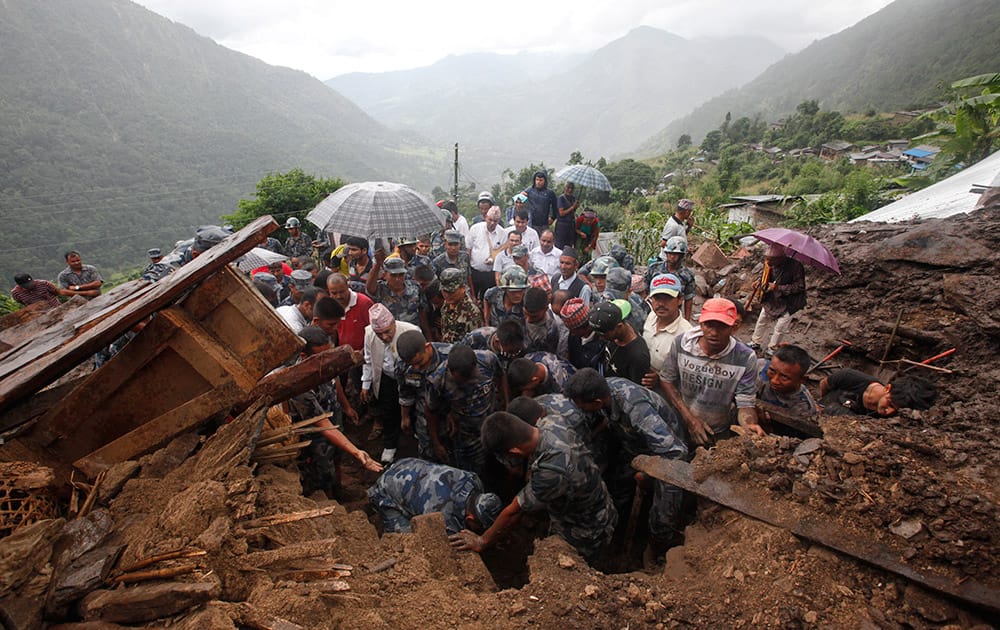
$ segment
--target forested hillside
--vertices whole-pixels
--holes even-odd
[[[11,0],[0,5],[0,202],[4,228],[0,235],[0,273],[10,287],[14,273],[23,271],[51,279],[63,267],[62,252],[69,248],[80,249],[85,260],[109,271],[143,264],[147,247],[170,248],[175,240],[189,236],[192,228],[235,210],[238,198],[249,196],[262,175],[299,166],[315,174],[352,180],[386,178],[426,186],[443,178],[435,170],[447,171],[447,159],[435,160],[425,145],[389,132],[336,92],[302,72],[272,66],[220,46],[186,28],[125,0]]]
[[[955,79],[995,70],[1000,56],[1000,3],[995,0],[898,0],[844,31],[814,43],[802,51],[779,61],[741,89],[730,91],[711,100],[688,115],[671,123],[641,146],[637,153],[641,155],[656,155],[673,148],[681,134],[690,134],[696,143],[730,112],[734,118],[759,114],[766,120],[775,120],[794,111],[797,104],[806,100],[818,100],[822,108],[844,112],[889,111],[930,105],[947,98],[946,87]]]

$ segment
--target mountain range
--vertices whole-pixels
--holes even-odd
[[[351,100],[376,119],[392,128],[413,131],[443,146],[455,142],[466,148],[473,171],[498,173],[505,167],[519,167],[530,161],[561,163],[576,149],[592,159],[631,150],[667,122],[681,116],[706,99],[751,80],[784,53],[766,38],[749,36],[712,40],[689,40],[653,27],[641,27],[589,54],[569,56],[524,54],[514,55],[486,54],[453,56],[427,67],[387,73],[347,74],[325,82]]]
[[[238,198],[252,196],[256,182],[266,173],[300,167],[316,175],[350,180],[391,179],[427,188],[448,176],[448,162],[443,150],[437,156],[426,142],[386,128],[318,80],[302,72],[270,65],[232,50],[126,0],[12,0],[0,4],[0,140],[0,211],[5,229],[0,232],[0,274],[9,281],[19,271],[51,278],[64,266],[62,253],[78,248],[86,261],[107,271],[144,264],[147,247],[171,248],[175,240],[191,236],[195,225],[218,222],[221,215],[234,212]]]
[[[816,99],[823,109],[843,112],[888,111],[925,107],[947,98],[947,86],[958,79],[982,73],[1000,71],[1000,3],[995,0],[897,0],[855,25],[812,44],[798,53],[783,58],[744,86],[717,96],[666,127],[643,143],[636,153],[643,156],[653,156],[673,148],[681,134],[690,134],[697,143],[710,130],[718,127],[729,111],[733,117],[761,115],[770,122],[793,112],[801,101]]]

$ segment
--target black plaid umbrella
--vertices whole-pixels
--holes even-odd
[[[306,219],[323,230],[371,238],[414,237],[438,231],[444,226],[441,210],[428,198],[407,186],[390,182],[361,182],[347,185],[337,190],[322,201],[307,215]]]

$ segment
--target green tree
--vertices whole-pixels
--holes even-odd
[[[611,183],[613,188],[620,193],[630,195],[635,188],[648,189],[654,185],[656,177],[654,169],[647,164],[629,158],[620,161],[607,164],[602,171]]]
[[[571,165],[582,164],[584,160],[581,151],[573,151],[570,156],[566,164]]]
[[[1000,73],[989,73],[966,78],[955,82],[951,86],[956,92],[958,100],[931,113],[932,117],[942,122],[938,131],[923,138],[939,137],[948,139],[942,149],[952,156],[954,161],[974,163],[988,156],[1000,142],[1000,77]]]
[[[685,133],[680,136],[677,141],[677,149],[683,149],[692,146],[692,139],[690,135]]]
[[[301,219],[324,198],[344,185],[340,178],[322,179],[306,173],[299,167],[284,173],[271,173],[262,178],[256,185],[256,199],[241,199],[238,203],[239,210],[233,214],[221,216],[223,220],[228,222],[238,229],[248,224],[258,217],[270,215],[281,224],[288,218],[293,216]]]

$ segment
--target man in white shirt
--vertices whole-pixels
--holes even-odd
[[[466,241],[467,246],[470,252],[472,271],[472,279],[477,299],[482,299],[482,295],[489,288],[496,285],[493,269],[494,258],[507,241],[508,236],[505,230],[499,227],[500,209],[494,205],[486,214],[485,220],[472,226]]]
[[[534,229],[528,226],[528,214],[526,209],[521,209],[514,214],[513,221],[513,225],[506,229],[508,233],[517,232],[521,235],[521,243],[528,247],[529,252],[539,247],[540,241],[538,232]]]
[[[317,287],[309,287],[300,293],[300,299],[297,304],[281,306],[276,309],[277,313],[291,330],[296,334],[303,328],[311,323],[313,318],[313,306],[318,298],[321,294]]]
[[[559,264],[559,259],[562,254],[562,250],[554,246],[554,233],[550,230],[545,230],[539,237],[539,247],[531,251],[530,255],[532,265],[550,277],[560,271]]]
[[[674,338],[694,328],[681,314],[681,307],[684,303],[682,281],[674,274],[659,274],[652,279],[648,300],[652,310],[645,320],[642,335],[650,351],[650,371],[643,377],[642,384],[656,391],[663,363],[674,342]]]
[[[364,339],[364,364],[362,369],[361,394],[362,401],[372,403],[373,414],[382,422],[383,449],[380,459],[383,464],[388,465],[394,461],[401,429],[401,411],[399,403],[398,385],[395,379],[396,369],[399,359],[396,348],[398,337],[406,331],[421,329],[417,326],[406,322],[396,321],[387,307],[377,303],[370,308],[368,313],[370,324],[365,328]]]

